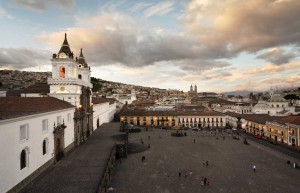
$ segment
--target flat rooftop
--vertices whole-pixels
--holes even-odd
[[[120,123],[105,123],[92,134],[85,143],[77,147],[68,155],[61,160],[46,172],[39,177],[26,187],[22,192],[39,193],[69,193],[73,192],[80,193],[95,193],[97,190],[103,173],[112,149],[115,143],[123,143],[119,135],[124,134],[119,132]]]
[[[188,192],[225,193],[269,193],[280,193],[285,192],[294,193],[298,193],[300,188],[299,180],[300,178],[300,169],[294,169],[291,164],[287,164],[287,160],[300,164],[299,159],[291,157],[275,150],[271,147],[265,146],[252,140],[248,139],[249,145],[243,144],[243,140],[236,140],[227,134],[224,141],[218,132],[218,141],[213,133],[213,135],[188,131],[186,137],[171,137],[171,131],[159,130],[154,129],[153,131],[143,131],[140,133],[131,133],[129,136],[129,145],[142,146],[147,147],[149,143],[151,147],[142,152],[133,153],[128,155],[127,159],[123,159],[122,163],[118,162],[110,185],[113,193],[135,193],[139,192],[148,193],[184,193]],[[201,186],[201,177],[207,177],[210,183],[210,186]],[[209,162],[209,166],[203,166],[203,160]],[[254,174],[253,167],[255,163],[257,171]],[[143,155],[146,159],[143,163],[141,160]],[[142,138],[144,142],[143,146],[141,143]],[[179,178],[179,172],[183,173]]]

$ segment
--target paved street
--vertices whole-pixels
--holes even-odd
[[[296,159],[300,159],[300,154],[299,150],[294,149],[291,147],[288,148],[284,146],[280,145],[275,145],[270,143],[266,140],[261,139],[257,139],[253,136],[248,134],[247,137],[249,139],[256,142],[257,143],[259,143],[265,146],[270,147],[270,148],[278,151],[295,158]],[[280,144],[280,142],[277,143]]]
[[[235,140],[227,134],[224,141],[220,135],[217,141],[214,135],[205,134],[205,135],[190,131],[189,130],[186,137],[171,137],[171,131],[160,130],[148,131],[150,132],[132,133],[129,137],[129,142],[136,146],[143,146],[146,151],[130,154],[127,159],[122,160],[116,167],[112,181],[110,185],[113,190],[110,192],[127,193],[136,193],[140,192],[147,193],[205,192],[214,193],[243,193],[247,192],[252,193],[284,193],[282,192],[296,193],[300,192],[300,169],[295,169],[290,165],[287,164],[287,160],[300,163],[299,159],[294,158],[253,141],[249,140],[250,145],[245,145],[242,140]],[[201,178],[207,176],[210,186],[201,186]],[[209,162],[208,166],[202,166],[203,160]],[[252,167],[255,163],[257,169],[254,174]],[[140,161],[143,155],[146,159],[145,162]],[[145,144],[141,144],[141,138]],[[148,144],[152,147],[147,149]],[[180,178],[178,172],[182,173]]]
[[[26,188],[21,192],[51,193],[92,193],[96,192],[110,154],[113,146],[115,142],[120,142],[116,136],[121,135],[118,131],[121,123],[106,123],[96,130],[85,143],[74,149],[74,151],[64,158],[43,175],[34,181]]]

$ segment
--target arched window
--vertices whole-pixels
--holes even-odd
[[[44,156],[47,152],[47,146],[48,140],[46,139],[43,140],[42,149],[43,154]]]
[[[27,163],[28,159],[27,161],[27,157],[28,151],[25,149],[24,148],[21,152],[20,159],[20,168],[21,170],[26,167],[27,167],[28,164]]]
[[[65,78],[65,67],[61,66],[59,69],[59,77],[61,78]]]

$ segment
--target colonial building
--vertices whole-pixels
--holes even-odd
[[[296,148],[300,149],[300,137],[299,139],[300,133],[300,116],[285,116],[287,117],[282,117],[280,118],[282,119],[273,121],[267,122],[267,127],[265,131],[266,134],[269,139],[275,142],[280,143],[284,143],[290,146],[296,147]]]
[[[295,111],[295,107],[290,104],[288,100],[284,99],[279,93],[274,93],[272,90],[270,93],[270,99],[266,101],[262,100],[258,101],[258,102],[253,108],[253,113],[258,114],[268,114],[272,116],[284,116],[297,114]]]
[[[182,112],[176,111],[135,111],[133,110],[121,112],[120,117],[122,123],[135,125],[154,126],[159,126],[176,127],[180,126],[185,127],[198,127],[221,128],[225,126],[225,115],[220,113],[211,111],[212,112],[190,111],[180,111]]]
[[[259,136],[266,140],[284,144],[295,147],[300,149],[300,116],[271,116],[267,114],[240,114],[229,112],[226,113],[226,124],[233,127],[239,128],[244,130],[248,133]]]
[[[209,103],[211,107],[213,110],[224,113],[227,112],[232,112],[240,114],[252,114],[252,104],[250,103],[234,102],[218,98],[218,99],[213,100],[210,102]]]
[[[198,86],[194,85],[194,89],[192,84],[190,87],[190,89],[188,93],[189,96],[196,96],[197,94],[197,87]]]
[[[1,173],[0,178],[0,192],[6,192],[11,189],[16,192],[25,185],[33,179],[52,164],[62,158],[74,145],[74,106],[64,101],[49,97],[2,97],[0,101],[0,151],[3,156],[1,160],[0,169]]]
[[[58,161],[71,149],[87,139],[89,135],[103,123],[111,121],[116,113],[116,103],[112,100],[92,99],[90,76],[91,71],[89,66],[86,62],[83,55],[82,48],[78,58],[75,58],[69,46],[66,35],[61,48],[57,54],[53,54],[52,60],[52,77],[48,79],[48,85],[33,85],[22,92],[22,97],[1,97],[0,104],[0,154],[5,155],[0,164],[0,192],[18,192],[47,168],[52,164]]]
[[[71,104],[76,106],[74,114],[75,140],[75,145],[78,145],[82,142],[86,140],[93,130],[93,109],[91,101],[91,93],[92,84],[90,81],[90,75],[91,73],[89,65],[86,62],[81,48],[79,57],[74,58],[74,55],[70,48],[69,44],[67,40],[67,36],[65,33],[65,38],[61,47],[58,53],[53,55],[51,62],[52,62],[52,78],[47,79],[50,86],[50,91],[49,95],[58,99],[69,102]]]

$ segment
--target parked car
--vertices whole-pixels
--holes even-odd
[[[262,136],[257,134],[258,135],[253,136],[257,139],[262,139]]]
[[[235,131],[238,129],[233,127],[232,130]]]

